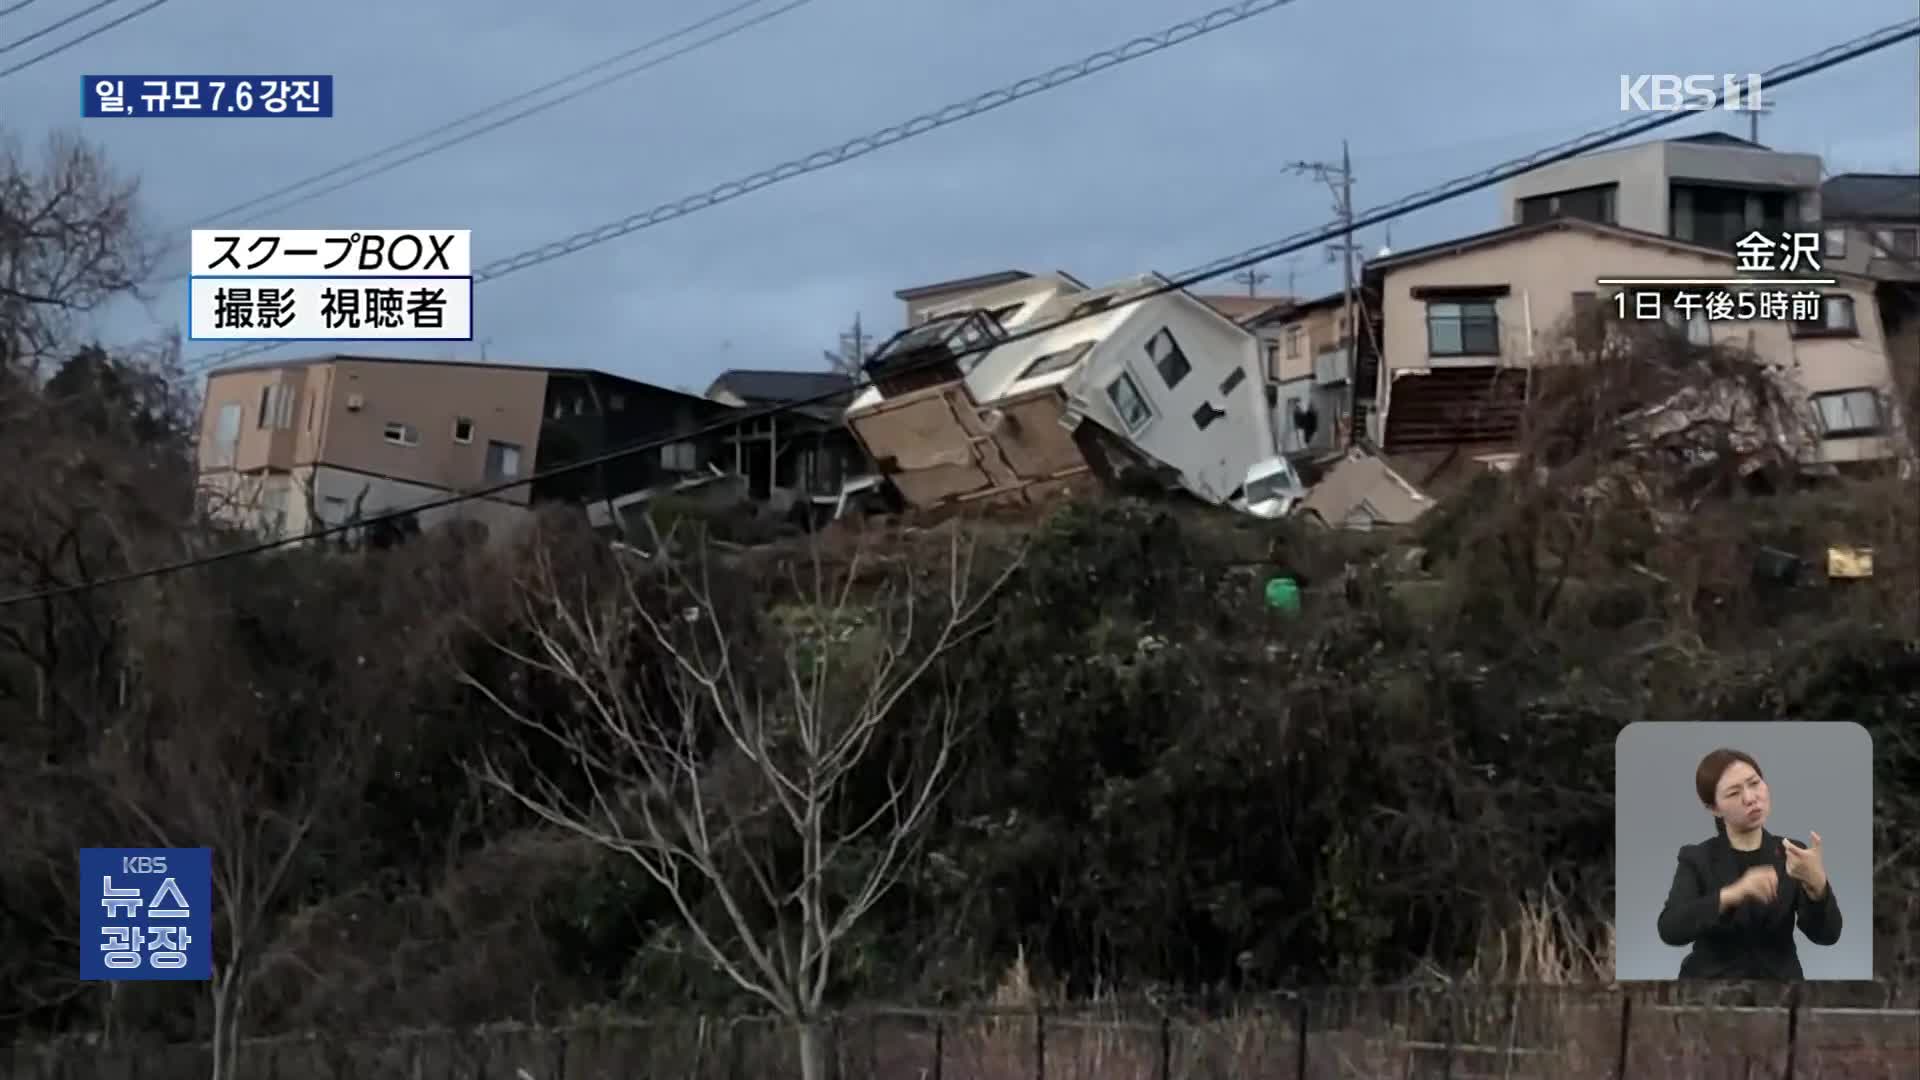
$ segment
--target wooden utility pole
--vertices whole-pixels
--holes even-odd
[[[839,347],[837,351],[827,351],[822,354],[830,369],[858,379],[862,374],[869,349],[870,337],[864,331],[861,316],[857,313],[850,330],[842,332],[839,336]]]

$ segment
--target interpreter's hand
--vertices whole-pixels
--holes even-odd
[[[1822,842],[1818,832],[1811,832],[1808,846],[1802,846],[1791,840],[1783,840],[1787,875],[1798,881],[1814,896],[1822,896],[1828,882],[1822,856]]]
[[[1741,902],[1757,901],[1763,903],[1770,903],[1778,896],[1779,876],[1777,869],[1770,865],[1753,867],[1745,872],[1733,885],[1733,894]]]

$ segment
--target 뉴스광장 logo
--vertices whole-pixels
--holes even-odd
[[[79,978],[88,981],[206,981],[212,975],[211,848],[87,848],[79,851],[81,911]]]
[[[1619,75],[1620,111],[1627,112],[1703,111],[1719,108],[1729,111],[1750,111],[1763,101],[1763,77],[1755,72],[1746,75],[1662,74]]]

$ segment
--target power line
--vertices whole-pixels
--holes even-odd
[[[683,217],[810,173],[825,170],[888,147],[1175,46],[1286,5],[1295,0],[1246,0],[1091,56],[905,121],[704,191],[493,262],[477,270],[475,284],[496,279],[650,227]],[[251,344],[217,352],[188,367],[182,374],[195,374],[228,361],[277,349],[285,342]]]
[[[1166,279],[1159,285],[1119,299],[1103,309],[1020,330],[955,353],[937,355],[900,367],[901,374],[923,369],[1036,336],[1299,251],[1485,189],[1528,172],[1644,134],[1687,118],[1691,114],[1675,111],[1630,120],[1571,139],[1541,151],[1406,196],[1366,212],[1213,261]],[[753,421],[831,402],[843,394],[837,390],[770,407],[733,410],[727,418],[662,437],[651,438],[521,478],[472,489],[359,520],[196,557],[1,598],[0,608],[82,593],[230,561],[496,495],[551,478],[595,468],[641,452],[731,429]],[[1761,74],[1769,86],[1800,79],[1920,35],[1920,18],[1866,34]]]
[[[4,54],[54,32],[112,4],[120,0],[99,0],[92,5],[5,45],[0,45],[0,54]]]
[[[745,0],[723,10],[507,98],[249,200],[203,216],[202,220],[212,221],[246,213],[309,186],[330,179],[529,100],[584,77],[697,32],[769,0]],[[487,125],[434,144],[372,170],[305,194],[259,213],[277,213],[379,175],[506,126],[725,39],[813,1],[794,0],[777,9],[634,66],[624,68],[553,99],[516,112]]]
[[[17,0],[19,1],[5,8],[0,8],[0,17],[4,17],[8,15],[24,9],[37,1],[35,0]]]
[[[16,74],[43,61],[63,53],[83,43],[99,36],[165,4],[171,0],[150,0],[150,2],[62,44],[55,46],[13,66],[0,71],[0,79]]]

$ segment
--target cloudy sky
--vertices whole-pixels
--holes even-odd
[[[1758,71],[1917,14],[1913,0],[1849,0],[1816,8],[1800,0],[1614,0],[1601,4],[1546,0],[1299,0],[1250,21],[863,158],[480,286],[473,345],[387,348],[411,354],[604,367],[633,377],[697,390],[725,367],[812,367],[857,313],[880,335],[899,327],[898,288],[998,269],[1064,269],[1092,282],[1150,270],[1174,272],[1328,220],[1329,193],[1315,181],[1287,173],[1290,161],[1336,157],[1350,139],[1360,209],[1617,121],[1620,73]],[[740,4],[741,0],[691,0],[683,5],[503,0],[331,0],[323,4],[171,0],[121,27],[0,81],[0,128],[22,140],[78,128],[140,179],[151,225],[182,240],[195,227],[470,227],[480,264],[645,210],[1202,15],[1227,0],[809,0],[739,34],[377,177],[262,216],[211,216]],[[1920,51],[1910,42],[1783,88],[1761,141],[1825,156],[1830,171],[1920,170]],[[337,114],[331,120],[79,120],[76,89],[82,74],[242,72],[334,74]],[[16,49],[7,44],[91,5],[95,0],[35,0],[0,19],[0,71],[146,1],[126,0]],[[1391,243],[1401,248],[1495,225],[1498,201],[1488,192],[1396,222]],[[102,316],[96,331],[110,341],[143,337],[178,321],[183,284]],[[1267,291],[1325,291],[1338,283],[1325,258],[1312,253],[1268,266]],[[1744,120],[1702,115],[1666,131],[1744,130]],[[780,7],[768,0],[728,22]]]

